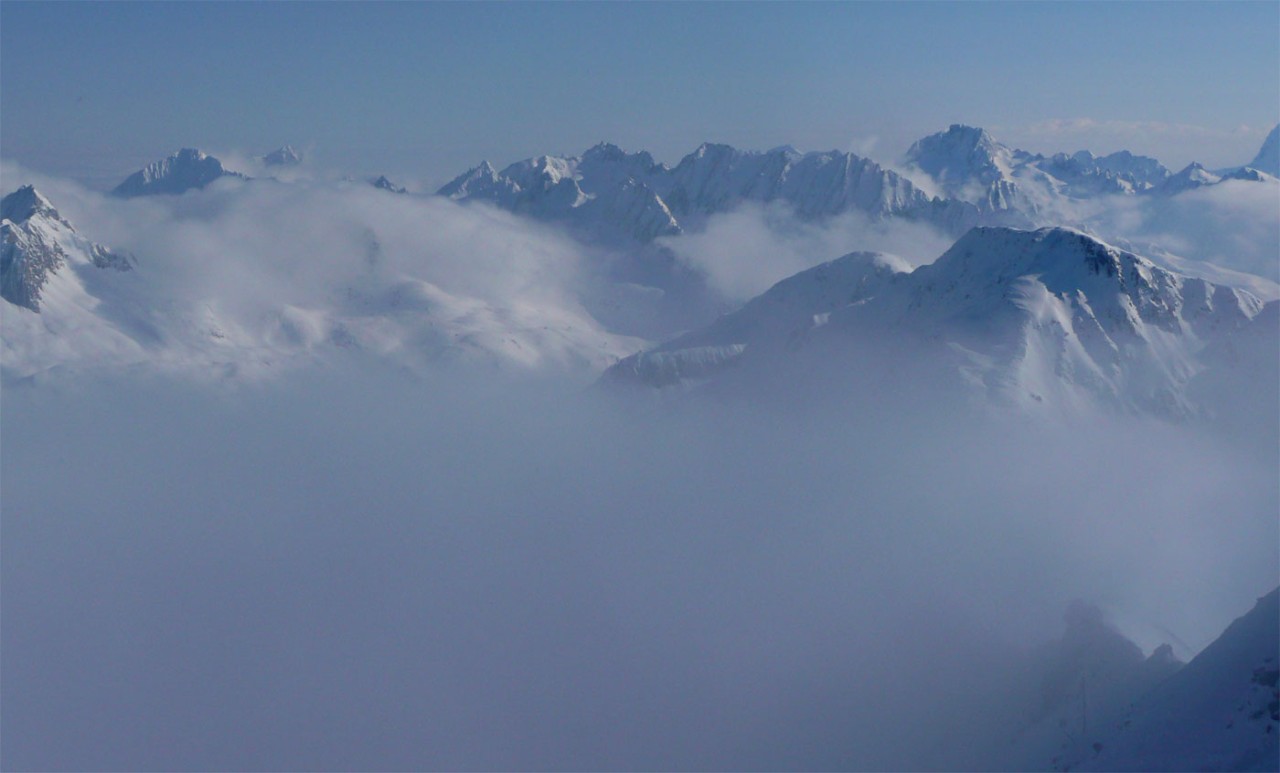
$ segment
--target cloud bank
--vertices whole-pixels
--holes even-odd
[[[1017,726],[1009,684],[1029,646],[1053,637],[1072,598],[1095,600],[1130,633],[1161,626],[1199,648],[1277,576],[1275,459],[1252,459],[1196,432],[1117,419],[1074,426],[1070,433],[1003,422],[986,425],[929,413],[883,416],[854,399],[810,407],[648,406],[492,377],[407,379],[365,361],[349,370],[295,376],[229,393],[136,378],[59,390],[7,390],[4,402],[3,650],[5,767],[367,769],[903,768],[988,766],[987,751]]]

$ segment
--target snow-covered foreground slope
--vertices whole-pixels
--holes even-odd
[[[5,198],[1,364],[6,381],[37,379],[81,371],[138,368],[204,379],[259,379],[289,368],[351,352],[366,353],[415,370],[462,362],[527,372],[547,370],[593,374],[640,341],[607,333],[568,296],[531,287],[466,288],[457,258],[417,254],[405,260],[396,234],[394,248],[384,248],[371,228],[354,217],[326,233],[269,235],[275,218],[317,217],[301,208],[306,198],[275,211],[258,206],[273,204],[240,191],[225,192],[209,212],[160,221],[163,234],[148,243],[145,231],[130,234],[143,248],[138,259],[120,255],[85,239],[33,188],[25,187]],[[518,263],[522,250],[546,250],[549,245],[515,240],[504,244]],[[325,206],[363,206],[363,198],[339,195]],[[143,222],[152,222],[168,210],[129,210]],[[497,222],[498,247],[506,236]],[[301,263],[286,259],[295,250]],[[237,229],[257,227],[251,236]]]
[[[1033,231],[981,227],[970,232],[935,262],[912,271],[881,256],[855,254],[788,279],[718,323],[623,360],[605,373],[606,382],[662,385],[719,378],[749,392],[754,381],[773,387],[788,381],[819,377],[896,392],[922,381],[953,392],[961,390],[1029,410],[1076,410],[1099,404],[1168,417],[1183,417],[1209,407],[1193,398],[1187,386],[1210,367],[1234,371],[1242,378],[1265,345],[1254,347],[1232,360],[1206,355],[1207,347],[1248,326],[1264,341],[1278,340],[1260,299],[1246,291],[1172,273],[1074,230],[1056,228]]]

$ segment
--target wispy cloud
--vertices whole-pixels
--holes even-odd
[[[1085,148],[1101,153],[1127,149],[1139,154],[1155,156],[1169,166],[1180,167],[1191,161],[1198,161],[1212,167],[1243,164],[1251,159],[1272,127],[1241,124],[1234,127],[1218,127],[1176,122],[1144,121],[1087,117],[1058,117],[1018,126],[991,126],[991,131],[1003,141],[1040,152],[1069,152]]]

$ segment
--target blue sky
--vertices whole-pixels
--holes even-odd
[[[605,139],[671,162],[708,139],[761,150],[786,142],[802,149],[850,149],[890,162],[914,139],[958,121],[987,127],[1001,140],[1035,151],[1132,149],[1178,167],[1194,159],[1215,166],[1246,162],[1280,116],[1280,3],[759,3],[635,4],[337,3],[4,3],[0,13],[0,156],[36,168],[107,185],[137,166],[185,146],[258,154],[286,143],[308,147],[317,163],[356,174],[386,173],[433,185],[486,158],[500,164],[540,153],[574,153]]]

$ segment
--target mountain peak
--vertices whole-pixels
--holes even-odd
[[[1197,162],[1192,162],[1186,167],[1171,176],[1160,186],[1152,192],[1162,196],[1171,196],[1188,190],[1218,183],[1222,178],[1206,169],[1203,165]]]
[[[444,185],[437,191],[437,195],[443,196],[454,199],[464,199],[474,195],[485,195],[493,193],[499,182],[499,173],[488,160],[483,160],[481,164],[463,173]]]
[[[990,143],[994,141],[986,130],[980,127],[976,127],[958,123],[954,123],[949,126],[945,135],[958,141],[974,144],[985,142]]]
[[[289,145],[286,144],[280,148],[267,154],[262,157],[262,163],[266,166],[295,166],[302,163],[303,159],[303,155]]]
[[[952,196],[976,181],[984,188],[1006,179],[1011,162],[1012,151],[994,140],[984,129],[953,123],[945,132],[940,132],[918,140],[908,150],[906,156],[907,163],[921,170],[943,186]]]
[[[1004,227],[975,227],[953,245],[934,265],[942,268],[953,262],[964,262],[1000,270],[1001,275],[1016,276],[1035,271],[1062,271],[1072,266],[1085,266],[1092,274],[1103,273],[1115,276],[1123,255],[1133,262],[1151,266],[1149,262],[1139,256],[1123,252],[1082,231],[1070,227],[1054,226],[1029,231]]]
[[[90,264],[96,267],[128,271],[133,267],[133,256],[114,252],[77,234],[68,221],[62,218],[50,202],[31,185],[20,187],[0,201],[0,299],[39,314],[45,286],[68,264]]]
[[[194,148],[184,148],[166,158],[150,164],[127,178],[112,191],[112,195],[125,198],[160,194],[179,194],[188,190],[202,188],[220,177],[228,176],[247,179],[244,175],[226,169],[218,159]]]
[[[731,146],[723,143],[719,143],[703,142],[691,155],[697,158],[701,158],[709,155],[714,156],[724,156],[735,155],[738,151]]]
[[[57,220],[62,223],[66,223],[50,202],[31,185],[26,185],[5,196],[0,204],[0,217],[15,223],[20,224],[37,215],[43,215]]]

